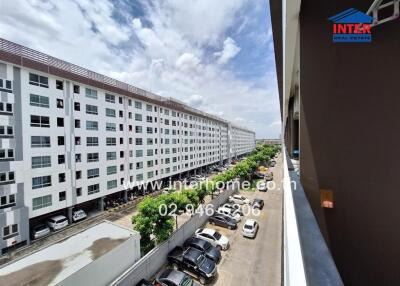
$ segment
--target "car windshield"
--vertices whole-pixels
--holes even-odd
[[[252,225],[246,224],[244,226],[245,229],[250,229],[251,230],[253,228]]]
[[[218,241],[221,237],[221,234],[219,232],[215,232],[213,236],[214,236],[214,239],[215,237]]]
[[[208,242],[204,244],[204,250],[207,250],[211,248],[211,244]]]
[[[192,286],[193,284],[193,280],[191,278],[187,277],[185,277],[181,283],[180,285],[183,286]]]
[[[197,258],[196,263],[198,265],[202,264],[205,258],[203,255],[201,255]]]
[[[45,229],[48,228],[44,225],[38,225],[40,226],[36,226],[35,229],[36,231],[40,231]]]

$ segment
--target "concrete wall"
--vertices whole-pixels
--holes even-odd
[[[185,240],[193,236],[196,230],[204,225],[208,219],[208,217],[205,213],[201,215],[197,214],[195,215],[178,229],[168,240],[151,251],[130,269],[126,271],[124,275],[115,281],[112,285],[117,286],[130,286],[134,285],[144,278],[149,279],[154,276],[167,261],[167,255],[175,246],[182,245]],[[217,197],[212,200],[209,204],[213,206],[215,210],[222,204],[227,201],[228,197],[238,190],[235,185],[222,193]]]
[[[400,25],[398,20],[383,24],[372,29],[372,44],[351,43],[337,44],[332,43],[332,25],[327,18],[349,8],[355,8],[365,12],[374,1],[354,0],[328,0],[314,1],[304,0],[302,4],[300,17],[301,53],[300,87],[301,93],[300,148],[301,180],[310,203],[331,250],[345,285],[399,285],[398,256],[400,252],[400,230],[397,226],[400,215],[398,204],[400,200],[400,183],[398,176],[400,169],[397,160],[400,156],[398,145],[400,141],[399,96],[400,36]],[[322,209],[320,205],[320,189],[329,189],[333,191],[334,209]]]

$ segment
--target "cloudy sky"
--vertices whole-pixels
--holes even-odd
[[[279,101],[278,97],[268,0],[165,0],[161,1],[139,0],[15,0],[11,1],[0,1],[0,37],[10,40],[151,91],[162,96],[173,97],[185,102],[196,108],[219,116],[255,130],[258,138],[276,138],[280,133]]]

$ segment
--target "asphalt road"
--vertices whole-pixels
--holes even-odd
[[[242,237],[241,230],[246,217],[242,218],[237,230],[233,231],[218,227],[208,225],[207,227],[218,229],[223,234],[227,236],[230,240],[231,248],[224,252],[222,262],[218,266],[218,277],[212,285],[219,286],[225,285],[238,286],[246,285],[259,286],[273,286],[282,284],[282,265],[281,260],[282,238],[282,163],[280,157],[276,165],[273,169],[274,175],[274,181],[277,186],[275,190],[270,190],[266,193],[257,192],[242,192],[240,193],[250,199],[259,198],[264,199],[265,205],[259,217],[251,215],[246,218],[255,218],[259,223],[260,227],[255,239],[250,239]]]

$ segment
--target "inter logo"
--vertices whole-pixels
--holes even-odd
[[[351,8],[327,19],[333,22],[333,42],[359,42],[370,43],[372,40],[371,29],[371,25],[373,18],[366,14],[355,9]]]

